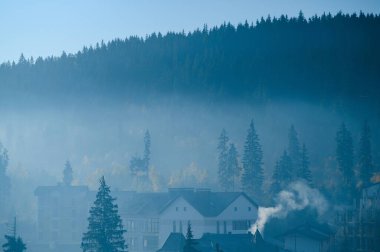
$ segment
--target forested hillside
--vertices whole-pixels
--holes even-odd
[[[145,38],[131,37],[98,44],[92,47],[86,47],[74,54],[63,53],[58,57],[27,59],[22,55],[17,63],[9,62],[3,63],[0,68],[0,97],[4,103],[11,94],[21,98],[41,100],[41,98],[58,101],[63,97],[76,98],[86,96],[97,96],[142,99],[151,98],[158,94],[194,95],[211,99],[235,99],[260,102],[280,98],[297,98],[322,102],[329,100],[333,102],[341,99],[375,101],[380,94],[380,15],[356,14],[348,15],[340,13],[334,16],[328,14],[307,19],[301,14],[296,18],[289,18],[285,16],[264,19],[252,24],[246,22],[238,25],[224,24],[218,27],[208,27],[188,33],[151,34]]]

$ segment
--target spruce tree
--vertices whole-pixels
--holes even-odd
[[[251,121],[245,143],[243,157],[242,161],[243,165],[243,170],[241,180],[243,191],[254,197],[259,198],[262,196],[262,187],[264,178],[262,164],[263,154],[261,145],[257,134],[254,125],[253,121]]]
[[[279,161],[276,161],[275,167],[272,176],[272,181],[270,190],[272,194],[272,196],[274,196],[280,191],[282,186],[281,184],[282,180],[280,176],[281,174]]]
[[[284,189],[292,182],[292,178],[293,168],[292,161],[290,157],[287,153],[287,151],[284,151],[284,152],[280,159],[276,164],[273,175],[272,176],[272,181],[271,192],[275,194]]]
[[[336,137],[336,155],[338,167],[342,174],[344,183],[342,186],[343,191],[346,191],[344,195],[353,195],[355,192],[354,169],[353,171],[354,162],[353,147],[353,142],[351,134],[346,127],[344,123],[343,123],[337,132]]]
[[[144,163],[144,168],[146,172],[149,170],[150,157],[151,151],[150,152],[151,142],[151,137],[149,132],[148,129],[145,133],[144,140],[144,159],[143,157]]]
[[[88,228],[87,232],[83,234],[81,247],[84,252],[124,252],[128,250],[123,235],[126,231],[123,227],[121,218],[118,213],[118,205],[113,203],[116,199],[111,197],[110,192],[110,187],[106,183],[103,176],[100,180],[100,185],[93,205],[90,210],[90,215],[88,219]]]
[[[218,144],[217,149],[219,153],[218,156],[218,180],[221,187],[226,191],[228,190],[229,179],[227,170],[228,150],[228,143],[229,139],[227,135],[227,132],[223,129],[218,139]]]
[[[300,165],[298,172],[298,178],[299,178],[305,181],[311,186],[312,184],[312,177],[311,172],[309,167],[310,163],[309,161],[308,152],[305,144],[302,145],[301,156],[301,161]]]
[[[290,158],[291,158],[293,166],[293,171],[294,173],[292,175],[295,180],[298,176],[298,172],[301,168],[301,150],[298,138],[298,134],[294,126],[295,125],[291,125],[288,135],[288,153]]]
[[[10,191],[10,180],[6,173],[6,171],[8,167],[9,160],[8,153],[7,149],[3,147],[3,146],[0,142],[0,219],[7,218],[8,216],[9,211]]]
[[[15,236],[5,235],[6,243],[2,245],[4,252],[22,252],[26,250],[26,245],[20,237],[15,238],[17,237]]]
[[[72,167],[69,161],[67,161],[65,165],[65,168],[63,172],[63,181],[65,185],[70,186],[72,184],[73,178],[73,172]]]
[[[197,245],[197,243],[194,239],[194,237],[192,231],[190,222],[189,222],[187,227],[187,231],[186,236],[185,245],[183,249],[183,252],[198,252],[198,250],[193,247],[196,245]]]
[[[361,186],[363,187],[368,185],[371,181],[370,181],[374,171],[374,167],[372,157],[371,135],[370,128],[367,121],[365,121],[362,127],[360,139],[359,143],[358,160],[358,168],[359,178],[361,182]]]
[[[2,245],[4,252],[24,252],[22,251],[26,250],[26,245],[23,241],[20,236],[17,236],[16,229],[16,216],[14,219],[14,223],[12,229],[12,235],[6,235],[4,236],[6,241],[7,242]]]
[[[234,191],[236,187],[235,180],[235,178],[239,176],[240,170],[238,162],[238,153],[236,148],[234,144],[231,143],[229,149],[228,148],[227,161],[227,183],[225,186],[226,191]]]

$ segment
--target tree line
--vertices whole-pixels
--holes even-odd
[[[37,97],[54,102],[79,96],[82,98],[97,95],[135,99],[148,99],[158,94],[167,94],[200,95],[207,99],[230,98],[251,101],[266,101],[277,97],[311,99],[336,102],[340,99],[347,97],[353,100],[377,102],[379,93],[380,67],[378,59],[380,55],[380,16],[375,14],[325,14],[306,19],[301,11],[298,17],[283,16],[262,18],[255,23],[244,22],[235,26],[229,23],[210,28],[206,26],[188,33],[183,32],[154,33],[142,38],[133,36],[125,39],[116,39],[106,43],[102,41],[94,46],[85,47],[76,53],[64,53],[60,56],[32,59],[21,55],[18,62],[5,62],[0,65],[0,76],[1,100],[10,101],[10,97],[23,97],[28,101]],[[144,95],[136,96],[136,92]]]
[[[286,148],[276,162],[270,177],[265,178],[263,167],[263,151],[259,136],[255,128],[253,120],[251,121],[248,129],[241,159],[234,143],[230,143],[227,131],[223,129],[218,139],[218,144],[217,148],[218,154],[218,176],[219,186],[225,191],[238,191],[242,190],[255,199],[266,202],[275,196],[279,192],[287,187],[291,182],[302,180],[309,186],[324,189],[324,182],[313,178],[313,174],[310,168],[310,162],[308,150],[305,143],[301,143],[294,125],[291,125],[288,132],[288,143]],[[348,203],[354,198],[358,196],[361,189],[372,184],[372,178],[377,171],[372,156],[372,144],[370,127],[368,122],[364,121],[362,127],[356,157],[354,154],[354,148],[352,135],[343,122],[337,131],[335,139],[336,149],[334,156],[336,161],[336,165],[327,169],[334,169],[339,174],[336,191],[331,194],[337,202],[344,202]],[[326,173],[320,166],[315,172]],[[265,187],[264,183],[267,179],[269,186]]]

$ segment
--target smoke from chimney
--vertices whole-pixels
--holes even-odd
[[[256,222],[252,225],[249,231],[255,233],[258,228],[263,234],[266,223],[272,218],[284,218],[292,211],[305,209],[306,207],[310,207],[317,210],[318,215],[322,215],[326,211],[328,204],[326,200],[322,195],[317,189],[310,188],[306,183],[299,181],[290,184],[288,189],[283,191],[279,192],[276,198],[276,206],[272,207],[259,207],[258,212],[258,218]]]

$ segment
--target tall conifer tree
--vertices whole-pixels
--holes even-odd
[[[280,190],[284,189],[292,182],[292,178],[293,168],[292,161],[290,157],[287,153],[287,151],[284,151],[283,154],[280,159],[276,164],[273,175],[272,176],[272,192],[275,193],[279,192]]]
[[[262,187],[264,178],[262,164],[263,154],[261,145],[257,134],[254,125],[253,121],[251,121],[245,143],[243,157],[242,161],[243,165],[243,171],[242,175],[241,180],[242,187],[245,192],[254,197],[259,198],[262,196]]]
[[[349,190],[343,195],[353,195],[355,192],[355,187],[354,172],[353,168],[354,164],[353,141],[351,134],[346,127],[347,126],[343,123],[337,132],[336,137],[336,156],[339,170],[340,170],[343,176],[344,184],[342,190]]]
[[[218,154],[218,180],[220,185],[223,189],[227,191],[228,189],[229,180],[227,168],[228,158],[228,143],[229,139],[227,135],[227,132],[223,129],[218,139],[218,144],[217,149],[219,153]]]
[[[7,218],[10,210],[9,206],[10,196],[10,186],[11,186],[9,177],[7,176],[6,171],[8,167],[9,160],[8,153],[7,149],[3,147],[3,146],[0,142],[0,219],[5,218]]]
[[[361,182],[361,186],[365,186],[369,184],[374,171],[374,167],[372,157],[372,156],[371,134],[369,125],[367,121],[365,121],[362,127],[360,139],[359,143],[358,160],[358,168],[359,178]]]
[[[144,156],[143,161],[144,159],[144,168],[146,172],[149,170],[150,157],[151,151],[150,149],[151,145],[151,138],[150,134],[148,130],[146,130],[144,138]]]
[[[301,160],[300,166],[298,172],[298,178],[305,180],[311,187],[312,184],[312,175],[309,167],[310,163],[308,155],[308,152],[305,144],[302,145],[301,156]]]
[[[239,176],[240,172],[239,164],[238,163],[238,153],[236,148],[234,144],[231,143],[229,149],[228,148],[227,163],[227,168],[228,182],[227,191],[233,191],[236,189],[235,178]]]
[[[298,134],[294,126],[295,125],[291,125],[288,135],[288,154],[292,161],[293,167],[293,172],[292,177],[296,180],[298,176],[298,172],[300,169],[302,164],[301,163],[301,150],[298,138]]]
[[[69,186],[70,185],[72,184],[73,178],[73,172],[71,164],[68,160],[65,165],[65,168],[63,172],[63,180],[64,184]]]
[[[123,235],[126,231],[123,227],[121,218],[118,213],[118,208],[117,204],[114,204],[115,198],[112,198],[110,194],[110,187],[106,183],[103,176],[100,180],[100,186],[98,190],[94,204],[90,210],[90,215],[88,219],[88,231],[83,234],[81,247],[84,252],[127,252],[127,247]]]

